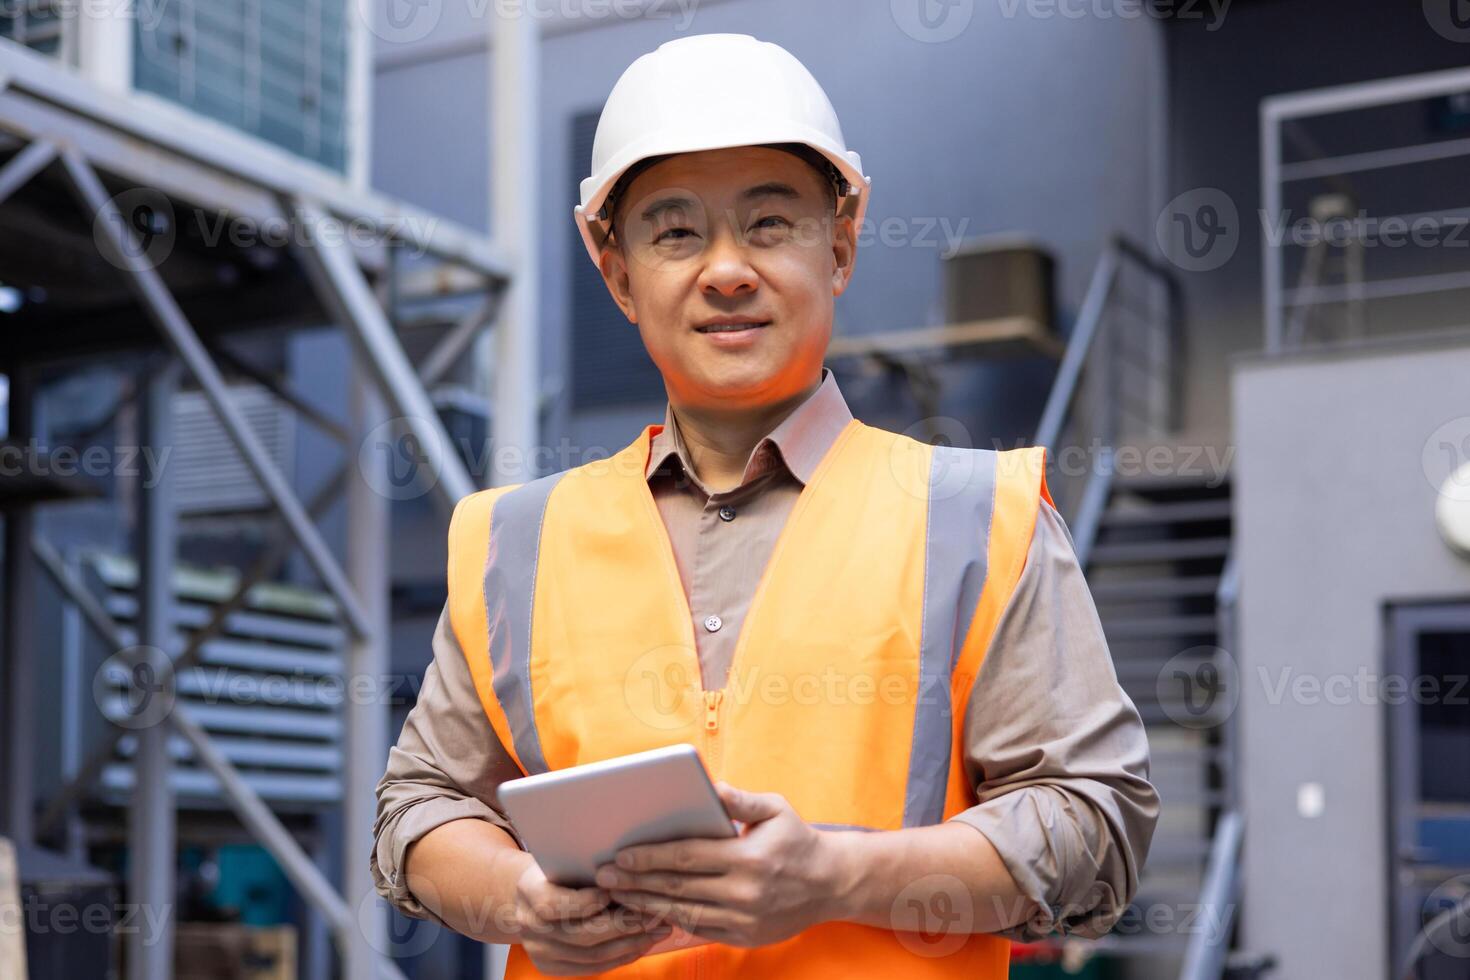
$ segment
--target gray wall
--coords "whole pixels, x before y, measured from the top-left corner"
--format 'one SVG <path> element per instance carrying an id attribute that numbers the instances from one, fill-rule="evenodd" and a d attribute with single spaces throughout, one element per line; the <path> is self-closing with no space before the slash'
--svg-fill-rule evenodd
<path id="1" fill-rule="evenodd" d="M 1420 455 L 1440 425 L 1469 416 L 1470 338 L 1458 344 L 1240 361 L 1231 375 L 1237 445 L 1235 526 L 1241 573 L 1240 644 L 1243 800 L 1247 819 L 1245 941 L 1252 951 L 1274 953 L 1281 961 L 1280 980 L 1379 978 L 1387 975 L 1388 888 L 1383 704 L 1374 698 L 1298 698 L 1278 695 L 1281 678 L 1305 675 L 1322 681 L 1359 670 L 1384 673 L 1383 611 L 1388 602 L 1470 596 L 1470 563 L 1456 557 L 1437 535 L 1433 514 L 1437 488 L 1426 475 Z M 1326 807 L 1314 820 L 1298 813 L 1299 786 L 1321 783 Z"/>
<path id="2" fill-rule="evenodd" d="M 979 2 L 965 30 L 943 43 L 922 43 L 900 29 L 886 2 L 730 0 L 695 4 L 687 22 L 672 1 L 660 5 L 670 16 L 573 30 L 547 21 L 542 80 L 544 103 L 543 371 L 548 384 L 568 375 L 569 294 L 574 180 L 567 157 L 572 116 L 600 106 L 619 74 L 635 57 L 682 33 L 742 32 L 780 43 L 806 62 L 833 98 L 848 138 L 874 179 L 871 218 L 935 219 L 970 236 L 1007 230 L 1028 231 L 1057 251 L 1063 311 L 1075 308 L 1102 241 L 1117 229 L 1145 241 L 1153 228 L 1151 119 L 1163 70 L 1157 24 L 1111 17 L 1028 16 L 1023 5 Z M 481 2 L 445 0 L 442 14 L 430 34 L 412 43 L 380 42 L 376 90 L 374 181 L 380 188 L 474 225 L 484 226 L 487 129 L 483 86 L 488 70 Z M 874 241 L 861 254 L 855 283 L 837 306 L 838 329 L 853 332 L 935 323 L 939 318 L 939 248 L 931 245 L 887 247 Z M 1050 380 L 1051 368 L 1039 363 L 1017 371 L 948 371 L 953 393 L 942 408 L 971 424 L 978 440 L 1006 434 L 1008 424 L 1030 431 Z M 574 418 L 563 404 L 553 415 L 547 440 L 570 439 L 575 446 L 619 448 L 660 415 L 664 394 L 655 390 L 646 406 Z M 1018 419 L 999 419 L 1002 406 Z"/>

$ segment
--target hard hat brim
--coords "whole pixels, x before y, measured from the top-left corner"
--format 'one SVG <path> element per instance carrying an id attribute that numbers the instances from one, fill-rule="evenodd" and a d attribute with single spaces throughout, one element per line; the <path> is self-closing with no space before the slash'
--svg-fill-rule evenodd
<path id="1" fill-rule="evenodd" d="M 731 148 L 786 143 L 799 143 L 809 146 L 830 161 L 846 179 L 851 188 L 849 196 L 839 201 L 839 214 L 850 214 L 859 226 L 865 213 L 871 180 L 863 174 L 860 155 L 836 146 L 820 132 L 786 122 L 778 130 L 757 126 L 741 131 L 727 132 L 723 138 L 692 140 L 687 128 L 669 129 L 652 133 L 624 148 L 600 172 L 582 181 L 580 187 L 582 202 L 574 208 L 574 217 L 588 254 L 595 265 L 599 265 L 602 246 L 606 238 L 608 221 L 597 217 L 617 181 L 638 162 L 653 157 Z"/>

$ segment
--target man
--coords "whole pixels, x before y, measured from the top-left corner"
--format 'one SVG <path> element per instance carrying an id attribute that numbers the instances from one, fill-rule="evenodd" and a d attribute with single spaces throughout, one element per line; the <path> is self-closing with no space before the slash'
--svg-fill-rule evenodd
<path id="1" fill-rule="evenodd" d="M 663 376 L 667 415 L 615 456 L 513 488 L 486 490 L 460 501 L 450 527 L 449 593 L 426 680 L 379 787 L 375 881 L 400 909 L 486 941 L 514 943 L 507 974 L 1004 977 L 1010 937 L 1104 932 L 1130 901 L 1158 812 L 1141 721 L 1118 682 L 1068 533 L 1045 488 L 1042 449 L 1000 453 L 930 446 L 856 422 L 823 364 L 835 301 L 850 281 L 869 183 L 817 81 L 787 51 L 742 35 L 705 35 L 670 42 L 630 66 L 605 106 L 577 216 L 590 255 Z M 492 800 L 501 780 L 679 742 L 697 744 L 731 816 L 745 825 L 739 838 L 629 847 L 584 890 L 551 885 Z M 646 956 L 673 921 L 710 943 Z"/>

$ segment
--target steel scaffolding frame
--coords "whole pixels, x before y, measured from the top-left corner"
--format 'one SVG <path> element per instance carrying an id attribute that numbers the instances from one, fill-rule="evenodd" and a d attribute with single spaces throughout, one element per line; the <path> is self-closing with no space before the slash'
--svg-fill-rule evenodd
<path id="1" fill-rule="evenodd" d="M 338 176 L 274 148 L 145 96 L 106 92 L 10 42 L 0 41 L 0 142 L 20 149 L 0 170 L 0 202 L 56 163 L 99 237 L 99 243 L 153 323 L 166 349 L 140 391 L 145 437 L 154 446 L 167 441 L 170 398 L 186 369 L 276 509 L 275 537 L 173 664 L 160 665 L 175 672 L 192 664 L 256 584 L 274 574 L 297 545 L 337 604 L 348 630 L 350 671 L 372 677 L 386 675 L 388 503 L 344 465 L 306 507 L 233 405 L 213 351 L 203 343 L 159 273 L 143 258 L 136 233 L 107 192 L 98 172 L 233 219 L 293 222 L 302 235 L 291 244 L 320 302 L 353 342 L 352 425 L 333 434 L 358 440 L 388 417 L 416 439 L 444 513 L 477 487 L 452 445 L 426 390 L 490 323 L 510 282 L 509 268 L 487 238 L 353 185 Z M 330 922 L 348 978 L 403 977 L 386 953 L 385 916 L 367 910 L 375 897 L 366 862 L 372 839 L 372 790 L 388 747 L 387 704 L 348 701 L 344 794 L 344 898 L 199 725 L 176 707 L 164 723 L 139 732 L 136 785 L 129 829 L 132 901 L 171 904 L 176 839 L 166 743 L 171 725 L 216 778 L 243 826 L 268 849 L 300 894 Z M 33 514 L 21 508 L 6 516 L 5 698 L 5 827 L 20 847 L 30 846 L 87 791 L 124 731 L 118 726 L 36 821 L 33 817 L 33 774 L 23 734 L 33 722 L 29 587 L 37 564 L 112 650 L 125 649 L 119 626 L 35 529 Z M 415 369 L 365 273 L 392 272 L 386 249 L 403 243 L 471 274 L 487 294 Z M 140 644 L 165 650 L 173 625 L 170 574 L 176 546 L 171 495 L 167 480 L 140 493 Z M 509 406 L 506 394 L 532 396 L 525 357 L 497 364 L 497 406 L 512 409 L 496 421 L 497 444 L 508 433 L 521 445 L 535 406 Z M 126 953 L 129 976 L 165 980 L 173 974 L 171 932 L 153 943 L 133 942 Z M 313 521 L 346 488 L 349 544 L 346 568 L 331 552 Z M 11 381 L 11 436 L 31 437 L 34 382 L 24 365 Z M 533 324 L 522 320 L 497 325 L 501 346 L 519 349 L 534 344 Z M 344 220 L 365 225 L 376 232 L 367 244 L 339 233 Z"/>

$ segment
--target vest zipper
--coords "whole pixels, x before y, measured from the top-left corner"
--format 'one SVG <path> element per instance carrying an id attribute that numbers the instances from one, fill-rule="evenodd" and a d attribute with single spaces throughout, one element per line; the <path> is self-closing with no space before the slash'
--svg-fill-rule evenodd
<path id="1" fill-rule="evenodd" d="M 703 690 L 705 706 L 704 730 L 705 734 L 705 760 L 712 777 L 718 780 L 721 762 L 717 737 L 720 723 L 719 713 L 723 698 L 723 689 Z M 708 951 L 704 946 L 693 950 L 688 963 L 689 968 L 688 975 L 697 980 L 705 975 L 706 955 Z"/>

